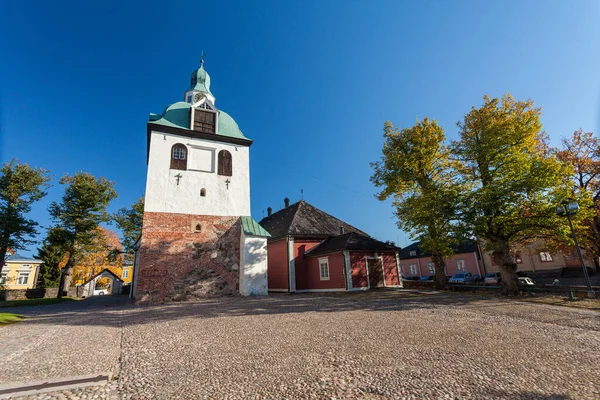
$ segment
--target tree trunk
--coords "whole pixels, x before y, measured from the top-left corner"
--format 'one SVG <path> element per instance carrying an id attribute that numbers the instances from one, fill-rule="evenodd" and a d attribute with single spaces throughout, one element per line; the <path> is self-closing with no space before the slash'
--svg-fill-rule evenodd
<path id="1" fill-rule="evenodd" d="M 520 294 L 520 291 L 516 272 L 518 267 L 510 253 L 510 247 L 508 243 L 504 241 L 500 242 L 497 242 L 492 253 L 497 264 L 499 265 L 501 277 L 500 285 L 502 294 L 511 296 Z"/>
<path id="2" fill-rule="evenodd" d="M 67 262 L 67 263 L 63 269 L 61 276 L 57 298 L 63 298 L 63 293 L 68 292 L 71 284 L 74 268 L 71 256 Z"/>
<path id="3" fill-rule="evenodd" d="M 593 218 L 592 226 L 592 230 L 594 234 L 595 242 L 595 251 L 593 257 L 594 264 L 597 271 L 600 271 L 600 259 L 599 261 L 600 255 L 600 218 L 597 214 Z"/>
<path id="4" fill-rule="evenodd" d="M 435 272 L 435 290 L 442 290 L 446 289 L 447 285 L 447 277 L 445 271 L 445 263 L 444 258 L 436 254 L 432 254 L 432 261 L 434 262 Z"/>

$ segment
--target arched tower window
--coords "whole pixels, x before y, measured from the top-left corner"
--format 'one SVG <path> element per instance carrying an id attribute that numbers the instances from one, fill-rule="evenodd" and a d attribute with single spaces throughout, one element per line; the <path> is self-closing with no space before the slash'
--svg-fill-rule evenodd
<path id="1" fill-rule="evenodd" d="M 207 196 L 206 195 L 206 190 L 205 188 L 201 188 L 200 192 L 200 196 L 203 197 Z"/>
<path id="2" fill-rule="evenodd" d="M 218 154 L 218 175 L 228 176 L 232 176 L 232 157 L 230 152 L 226 150 L 221 150 Z"/>
<path id="3" fill-rule="evenodd" d="M 180 143 L 172 145 L 171 154 L 170 169 L 187 170 L 187 150 L 186 146 Z"/>

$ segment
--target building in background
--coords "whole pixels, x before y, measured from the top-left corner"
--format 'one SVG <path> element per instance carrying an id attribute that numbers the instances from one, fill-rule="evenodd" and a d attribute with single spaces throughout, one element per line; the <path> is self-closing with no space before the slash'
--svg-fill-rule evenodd
<path id="1" fill-rule="evenodd" d="M 557 251 L 553 251 L 545 244 L 544 240 L 540 239 L 525 246 L 518 246 L 515 252 L 515 261 L 518 267 L 517 271 L 523 272 L 532 275 L 546 275 L 559 277 L 564 275 L 571 276 L 578 276 L 581 272 L 581 264 L 574 247 L 571 252 Z M 483 259 L 487 272 L 499 272 L 499 267 L 491 253 L 485 253 Z M 585 265 L 591 269 L 594 268 L 594 263 L 592 258 L 582 250 Z"/>
<path id="2" fill-rule="evenodd" d="M 224 294 L 267 295 L 267 269 L 266 240 L 268 233 L 250 217 L 249 151 L 252 141 L 243 134 L 234 119 L 215 105 L 216 100 L 210 89 L 210 78 L 201 61 L 200 67 L 192 73 L 189 88 L 183 92 L 183 100 L 168 106 L 161 115 L 151 114 L 147 127 L 148 166 L 142 234 L 137 253 L 134 271 L 133 296 L 136 300 L 154 302 Z"/>
<path id="3" fill-rule="evenodd" d="M 446 272 L 446 276 L 451 276 L 461 272 L 468 272 L 474 275 L 484 276 L 486 272 L 481 262 L 481 258 L 475 241 L 466 241 L 455 247 L 453 256 L 445 260 Z M 435 275 L 435 270 L 433 261 L 430 254 L 419 247 L 419 242 L 415 242 L 401 250 L 400 255 L 400 268 L 402 277 L 421 277 Z"/>
<path id="4" fill-rule="evenodd" d="M 0 278 L 0 286 L 6 289 L 29 289 L 36 288 L 38 274 L 40 264 L 42 264 L 42 260 L 38 260 L 31 258 L 21 256 L 17 254 L 13 254 L 6 257 Z"/>
<path id="5" fill-rule="evenodd" d="M 268 240 L 268 279 L 270 291 L 291 292 L 305 292 L 363 290 L 375 287 L 397 287 L 402 285 L 398 271 L 398 258 L 399 247 L 370 238 L 366 233 L 326 213 L 303 200 L 290 205 L 287 197 L 284 201 L 285 207 L 273 214 L 268 208 L 268 215 L 259 222 L 272 235 Z"/>
<path id="6" fill-rule="evenodd" d="M 122 263 L 122 269 L 120 278 L 123 282 L 124 285 L 128 285 L 131 284 L 133 277 L 133 267 L 134 263 L 133 260 L 126 260 L 124 259 Z"/>

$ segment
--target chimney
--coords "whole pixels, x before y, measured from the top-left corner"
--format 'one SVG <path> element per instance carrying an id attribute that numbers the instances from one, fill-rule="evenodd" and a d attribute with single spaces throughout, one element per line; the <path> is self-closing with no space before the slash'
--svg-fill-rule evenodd
<path id="1" fill-rule="evenodd" d="M 284 200 L 284 208 L 290 207 L 289 206 L 289 202 L 290 202 L 289 198 L 286 197 Z"/>
<path id="2" fill-rule="evenodd" d="M 270 207 L 268 207 L 267 210 L 268 216 L 271 216 L 272 212 L 272 208 Z"/>
<path id="3" fill-rule="evenodd" d="M 343 226 L 341 226 L 339 227 L 340 235 L 343 235 L 345 232 L 345 230 Z"/>

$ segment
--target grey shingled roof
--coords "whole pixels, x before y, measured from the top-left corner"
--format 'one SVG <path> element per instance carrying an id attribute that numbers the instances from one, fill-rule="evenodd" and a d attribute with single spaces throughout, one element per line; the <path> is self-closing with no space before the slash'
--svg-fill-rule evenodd
<path id="1" fill-rule="evenodd" d="M 420 242 L 415 242 L 410 245 L 401 249 L 400 255 L 400 259 L 409 259 L 417 257 L 428 257 L 432 255 L 428 252 L 426 252 L 420 248 Z M 458 245 L 452 246 L 455 254 L 467 253 L 471 253 L 477 251 L 477 246 L 475 241 L 471 240 L 465 240 Z M 412 256 L 410 254 L 411 251 L 416 251 L 416 255 Z"/>
<path id="2" fill-rule="evenodd" d="M 324 238 L 340 234 L 340 227 L 344 228 L 344 232 L 356 232 L 366 236 L 369 236 L 362 231 L 334 217 L 315 207 L 303 200 L 301 200 L 262 219 L 259 224 L 270 233 L 273 239 L 288 235 L 298 237 Z"/>
<path id="3" fill-rule="evenodd" d="M 343 250 L 362 251 L 377 251 L 381 252 L 386 251 L 394 251 L 401 250 L 397 247 L 355 232 L 351 232 L 342 235 L 332 236 L 328 238 L 316 246 L 305 253 L 306 256 L 310 256 L 330 253 Z"/>
<path id="4" fill-rule="evenodd" d="M 20 254 L 15 254 L 13 255 L 7 255 L 5 258 L 5 262 L 23 262 L 38 263 L 42 263 L 42 260 L 32 258 L 19 255 Z"/>

